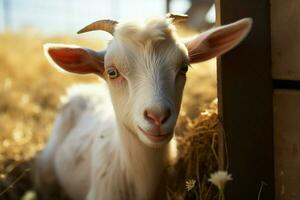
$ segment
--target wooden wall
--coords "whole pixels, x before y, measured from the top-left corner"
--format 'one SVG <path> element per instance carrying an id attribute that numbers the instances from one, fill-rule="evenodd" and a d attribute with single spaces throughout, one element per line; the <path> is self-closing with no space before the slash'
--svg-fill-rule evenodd
<path id="1" fill-rule="evenodd" d="M 276 195 L 276 199 L 281 200 L 300 200 L 300 91 L 290 90 L 275 90 L 274 95 L 274 131 L 275 153 L 275 159 Z"/>
<path id="2" fill-rule="evenodd" d="M 273 66 L 272 73 L 274 79 L 295 80 L 300 80 L 300 1 L 296 0 L 285 1 L 281 0 L 271 0 L 271 27 L 272 49 L 272 60 Z"/>
<path id="3" fill-rule="evenodd" d="M 225 134 L 220 141 L 226 141 L 227 150 L 224 155 L 224 146 L 219 146 L 225 158 L 225 168 L 233 174 L 234 180 L 228 185 L 226 199 L 240 199 L 247 200 L 253 199 L 300 200 L 300 194 L 300 1 L 293 0 L 289 1 L 277 0 L 217 0 L 216 3 L 218 24 L 225 24 L 244 17 L 252 17 L 254 21 L 253 28 L 245 41 L 236 48 L 218 59 L 218 85 L 219 113 L 225 129 Z M 261 182 L 264 186 L 259 194 Z M 275 182 L 275 191 L 272 187 Z M 273 105 L 272 102 L 272 91 L 273 93 Z"/>
<path id="4" fill-rule="evenodd" d="M 218 60 L 217 72 L 218 78 L 218 96 L 219 114 L 224 126 L 225 135 L 219 139 L 224 142 L 227 148 L 221 147 L 221 149 L 225 149 L 223 154 L 225 158 L 225 169 L 229 171 L 233 176 L 233 180 L 226 185 L 226 199 L 233 200 L 249 200 L 258 199 L 259 192 L 262 185 L 263 187 L 259 199 L 264 200 L 274 200 L 274 181 L 273 140 L 273 123 L 272 88 L 271 65 L 271 52 L 269 0 L 217 0 L 216 4 L 218 24 L 227 24 L 242 18 L 247 17 L 253 18 L 254 23 L 251 32 L 243 42 L 231 51 L 221 56 Z"/>
<path id="5" fill-rule="evenodd" d="M 274 145 L 276 200 L 300 200 L 300 1 L 292 0 L 293 1 L 271 0 L 271 30 L 272 52 L 272 74 L 274 81 L 274 93 L 273 97 L 274 107 Z"/>

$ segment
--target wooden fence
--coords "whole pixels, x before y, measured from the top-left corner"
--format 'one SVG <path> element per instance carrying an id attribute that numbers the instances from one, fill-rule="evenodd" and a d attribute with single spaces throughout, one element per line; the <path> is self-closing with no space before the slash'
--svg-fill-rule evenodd
<path id="1" fill-rule="evenodd" d="M 245 41 L 236 48 L 218 59 L 218 92 L 220 116 L 224 124 L 225 134 L 220 139 L 225 143 L 220 148 L 224 158 L 224 167 L 233 174 L 234 180 L 227 186 L 227 199 L 234 200 L 251 200 L 255 199 L 268 200 L 300 200 L 300 194 L 300 19 L 300 1 L 262 0 L 217 0 L 217 21 L 219 25 L 229 23 L 244 17 L 250 17 L 254 19 L 253 29 Z"/>
<path id="2" fill-rule="evenodd" d="M 223 153 L 226 162 L 224 167 L 228 166 L 228 170 L 233 176 L 234 180 L 228 185 L 227 192 L 227 199 L 234 200 L 252 200 L 257 199 L 270 200 L 274 199 L 274 178 L 273 133 L 272 79 L 271 74 L 271 50 L 269 2 L 266 0 L 217 0 L 216 3 L 218 24 L 226 24 L 245 17 L 252 17 L 254 22 L 252 30 L 244 42 L 236 48 L 218 59 L 218 85 L 219 113 L 224 125 L 225 135 L 220 139 L 225 141 L 226 149 Z"/>

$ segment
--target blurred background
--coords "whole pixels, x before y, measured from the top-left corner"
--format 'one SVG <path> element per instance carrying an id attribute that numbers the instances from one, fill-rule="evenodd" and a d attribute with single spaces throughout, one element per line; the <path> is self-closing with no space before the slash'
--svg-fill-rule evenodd
<path id="1" fill-rule="evenodd" d="M 186 13 L 191 17 L 187 24 L 190 28 L 198 30 L 212 26 L 215 20 L 215 12 L 213 2 L 213 0 L 154 0 L 150 1 L 132 0 L 60 0 L 43 1 L 41 0 L 0 0 L 0 31 L 8 30 L 15 31 L 21 31 L 24 29 L 32 29 L 47 34 L 66 34 L 75 33 L 81 26 L 93 21 L 104 18 L 108 18 L 118 20 L 126 20 L 128 19 L 143 20 L 152 16 L 162 16 L 166 13 L 170 12 L 175 13 Z"/>
<path id="2" fill-rule="evenodd" d="M 153 16 L 164 16 L 169 12 L 189 15 L 190 19 L 177 28 L 180 35 L 184 37 L 191 36 L 214 26 L 215 20 L 214 0 L 154 0 L 150 1 L 134 0 L 50 0 L 0 0 L 0 148 L 0 199 L 20 199 L 33 189 L 32 182 L 29 174 L 32 170 L 31 161 L 37 152 L 43 148 L 51 131 L 54 119 L 60 104 L 60 98 L 71 84 L 100 81 L 94 76 L 79 76 L 60 73 L 50 66 L 43 55 L 42 45 L 48 42 L 57 43 L 75 44 L 94 49 L 100 49 L 105 47 L 110 37 L 106 32 L 95 32 L 77 35 L 77 31 L 86 25 L 97 20 L 106 18 L 118 20 L 143 20 Z M 203 63 L 192 66 L 188 73 L 188 78 L 184 95 L 182 108 L 179 119 L 177 131 L 182 131 L 181 125 L 191 120 L 210 107 L 216 96 L 216 63 L 214 59 Z"/>

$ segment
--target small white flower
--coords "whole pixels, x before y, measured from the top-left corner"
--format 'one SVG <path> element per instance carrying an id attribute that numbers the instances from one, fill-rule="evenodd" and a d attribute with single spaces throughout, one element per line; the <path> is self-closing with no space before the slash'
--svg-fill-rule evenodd
<path id="1" fill-rule="evenodd" d="M 194 179 L 190 179 L 186 181 L 186 189 L 189 191 L 193 189 L 195 185 L 196 181 Z"/>
<path id="2" fill-rule="evenodd" d="M 26 192 L 22 198 L 21 200 L 37 200 L 37 193 L 36 195 L 35 191 L 33 191 L 29 190 L 31 191 L 26 191 Z"/>
<path id="3" fill-rule="evenodd" d="M 216 172 L 211 174 L 209 181 L 214 184 L 214 185 L 218 187 L 219 190 L 223 191 L 225 186 L 226 182 L 232 180 L 232 177 L 230 173 L 229 175 L 227 171 L 218 171 Z"/>

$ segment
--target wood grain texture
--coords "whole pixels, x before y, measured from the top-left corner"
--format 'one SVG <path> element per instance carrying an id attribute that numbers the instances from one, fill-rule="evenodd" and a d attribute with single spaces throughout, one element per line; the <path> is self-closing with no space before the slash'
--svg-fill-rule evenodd
<path id="1" fill-rule="evenodd" d="M 218 15 L 217 19 L 219 24 L 227 24 L 242 18 L 247 17 L 253 18 L 253 27 L 250 33 L 244 41 L 236 48 L 219 58 L 217 70 L 218 74 L 218 88 L 219 110 L 220 116 L 224 125 L 226 146 L 228 151 L 227 157 L 228 172 L 233 174 L 233 181 L 229 183 L 226 189 L 226 199 L 235 200 L 249 200 L 258 199 L 260 189 L 262 184 L 264 185 L 261 191 L 259 199 L 274 200 L 274 171 L 273 148 L 273 119 L 272 92 L 271 63 L 270 23 L 269 0 L 218 0 L 216 5 Z"/>
<path id="2" fill-rule="evenodd" d="M 275 90 L 273 100 L 274 98 L 274 136 L 275 168 L 276 190 L 276 200 L 300 200 L 300 91 L 292 90 Z"/>
<path id="3" fill-rule="evenodd" d="M 275 79 L 296 80 L 300 80 L 300 1 L 294 1 L 271 0 L 271 27 L 272 49 L 272 70 L 273 78 Z"/>

